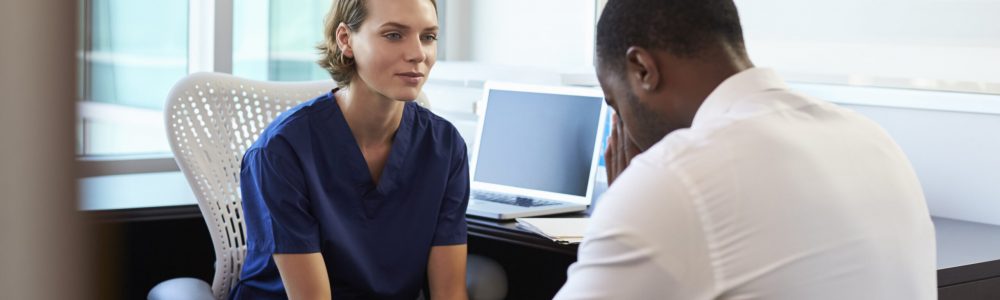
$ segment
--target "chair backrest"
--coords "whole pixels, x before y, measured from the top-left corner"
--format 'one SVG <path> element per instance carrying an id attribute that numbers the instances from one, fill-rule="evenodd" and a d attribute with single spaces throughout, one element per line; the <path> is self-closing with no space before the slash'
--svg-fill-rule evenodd
<path id="1" fill-rule="evenodd" d="M 239 277 L 246 253 L 246 238 L 239 181 L 241 161 L 245 152 L 259 136 L 262 131 L 281 113 L 298 104 L 327 92 L 337 85 L 331 80 L 303 82 L 268 82 L 252 80 L 221 73 L 196 73 L 183 78 L 170 90 L 165 107 L 165 122 L 169 142 L 180 169 L 185 175 L 197 199 L 215 247 L 216 263 L 212 289 L 216 298 L 225 299 Z M 422 93 L 417 102 L 425 107 L 429 106 L 425 97 Z"/>

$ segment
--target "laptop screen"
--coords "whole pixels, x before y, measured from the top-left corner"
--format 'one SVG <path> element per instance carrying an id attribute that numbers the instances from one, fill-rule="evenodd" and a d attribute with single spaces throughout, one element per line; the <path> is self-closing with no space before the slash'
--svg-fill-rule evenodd
<path id="1" fill-rule="evenodd" d="M 481 125 L 473 178 L 473 182 L 584 197 L 588 196 L 596 165 L 598 140 L 604 101 L 599 91 L 589 91 L 582 96 L 578 88 L 575 93 L 560 93 L 558 88 L 548 91 L 530 91 L 514 89 L 490 88 L 486 91 L 486 109 Z"/>

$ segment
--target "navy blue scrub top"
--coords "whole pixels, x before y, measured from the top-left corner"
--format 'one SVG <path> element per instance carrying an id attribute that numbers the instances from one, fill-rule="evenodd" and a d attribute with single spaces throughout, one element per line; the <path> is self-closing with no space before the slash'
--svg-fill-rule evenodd
<path id="1" fill-rule="evenodd" d="M 234 299 L 287 299 L 278 270 L 272 258 L 274 253 L 321 253 L 324 259 L 334 299 L 416 299 L 425 282 L 428 257 L 432 246 L 464 244 L 467 238 L 465 214 L 469 193 L 468 158 L 464 141 L 451 123 L 412 102 L 407 103 L 378 185 L 374 184 L 364 158 L 334 97 L 334 91 L 293 108 L 279 116 L 261 135 L 245 154 L 241 170 L 241 184 L 248 249 L 241 276 L 230 297 Z"/>

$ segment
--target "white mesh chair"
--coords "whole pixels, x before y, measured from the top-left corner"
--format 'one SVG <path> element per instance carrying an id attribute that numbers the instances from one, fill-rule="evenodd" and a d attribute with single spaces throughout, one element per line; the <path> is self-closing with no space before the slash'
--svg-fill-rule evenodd
<path id="1" fill-rule="evenodd" d="M 241 161 L 244 153 L 259 136 L 262 131 L 281 113 L 302 102 L 316 97 L 334 88 L 336 84 L 330 80 L 305 82 L 268 82 L 252 80 L 219 73 L 196 73 L 183 78 L 170 90 L 165 107 L 165 119 L 167 134 L 173 154 L 192 189 L 211 235 L 216 254 L 215 273 L 211 287 L 202 280 L 191 278 L 177 278 L 160 283 L 149 292 L 148 299 L 226 299 L 230 291 L 239 278 L 246 252 L 246 241 L 239 181 Z M 492 261 L 479 263 L 470 261 L 470 268 L 477 264 L 492 268 L 489 278 L 499 278 L 492 281 L 502 280 L 502 293 L 506 294 L 506 279 L 501 268 Z M 497 287 L 470 287 L 470 291 L 488 289 L 490 295 L 498 295 Z M 417 100 L 418 104 L 429 108 L 429 103 L 422 93 Z"/>
<path id="2" fill-rule="evenodd" d="M 180 169 L 185 175 L 196 197 L 215 247 L 216 263 L 210 298 L 225 299 L 239 277 L 246 251 L 246 242 L 239 181 L 241 160 L 244 153 L 276 116 L 303 101 L 314 98 L 334 88 L 336 84 L 332 80 L 288 83 L 256 81 L 219 73 L 196 73 L 183 78 L 170 91 L 165 107 L 165 119 L 168 139 Z M 189 294 L 189 290 L 200 290 L 198 282 L 187 277 L 161 283 L 150 292 L 150 299 L 165 294 Z"/>

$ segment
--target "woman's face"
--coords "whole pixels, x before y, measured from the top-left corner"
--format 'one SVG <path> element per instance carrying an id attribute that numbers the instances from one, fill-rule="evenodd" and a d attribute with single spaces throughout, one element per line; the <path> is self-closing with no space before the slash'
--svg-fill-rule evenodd
<path id="1" fill-rule="evenodd" d="M 353 56 L 356 64 L 358 78 L 363 85 L 354 88 L 368 88 L 391 99 L 409 101 L 417 98 L 436 60 L 438 29 L 438 22 L 435 8 L 430 0 L 368 0 L 367 5 L 368 16 L 357 31 L 349 35 L 349 52 L 344 53 Z"/>

